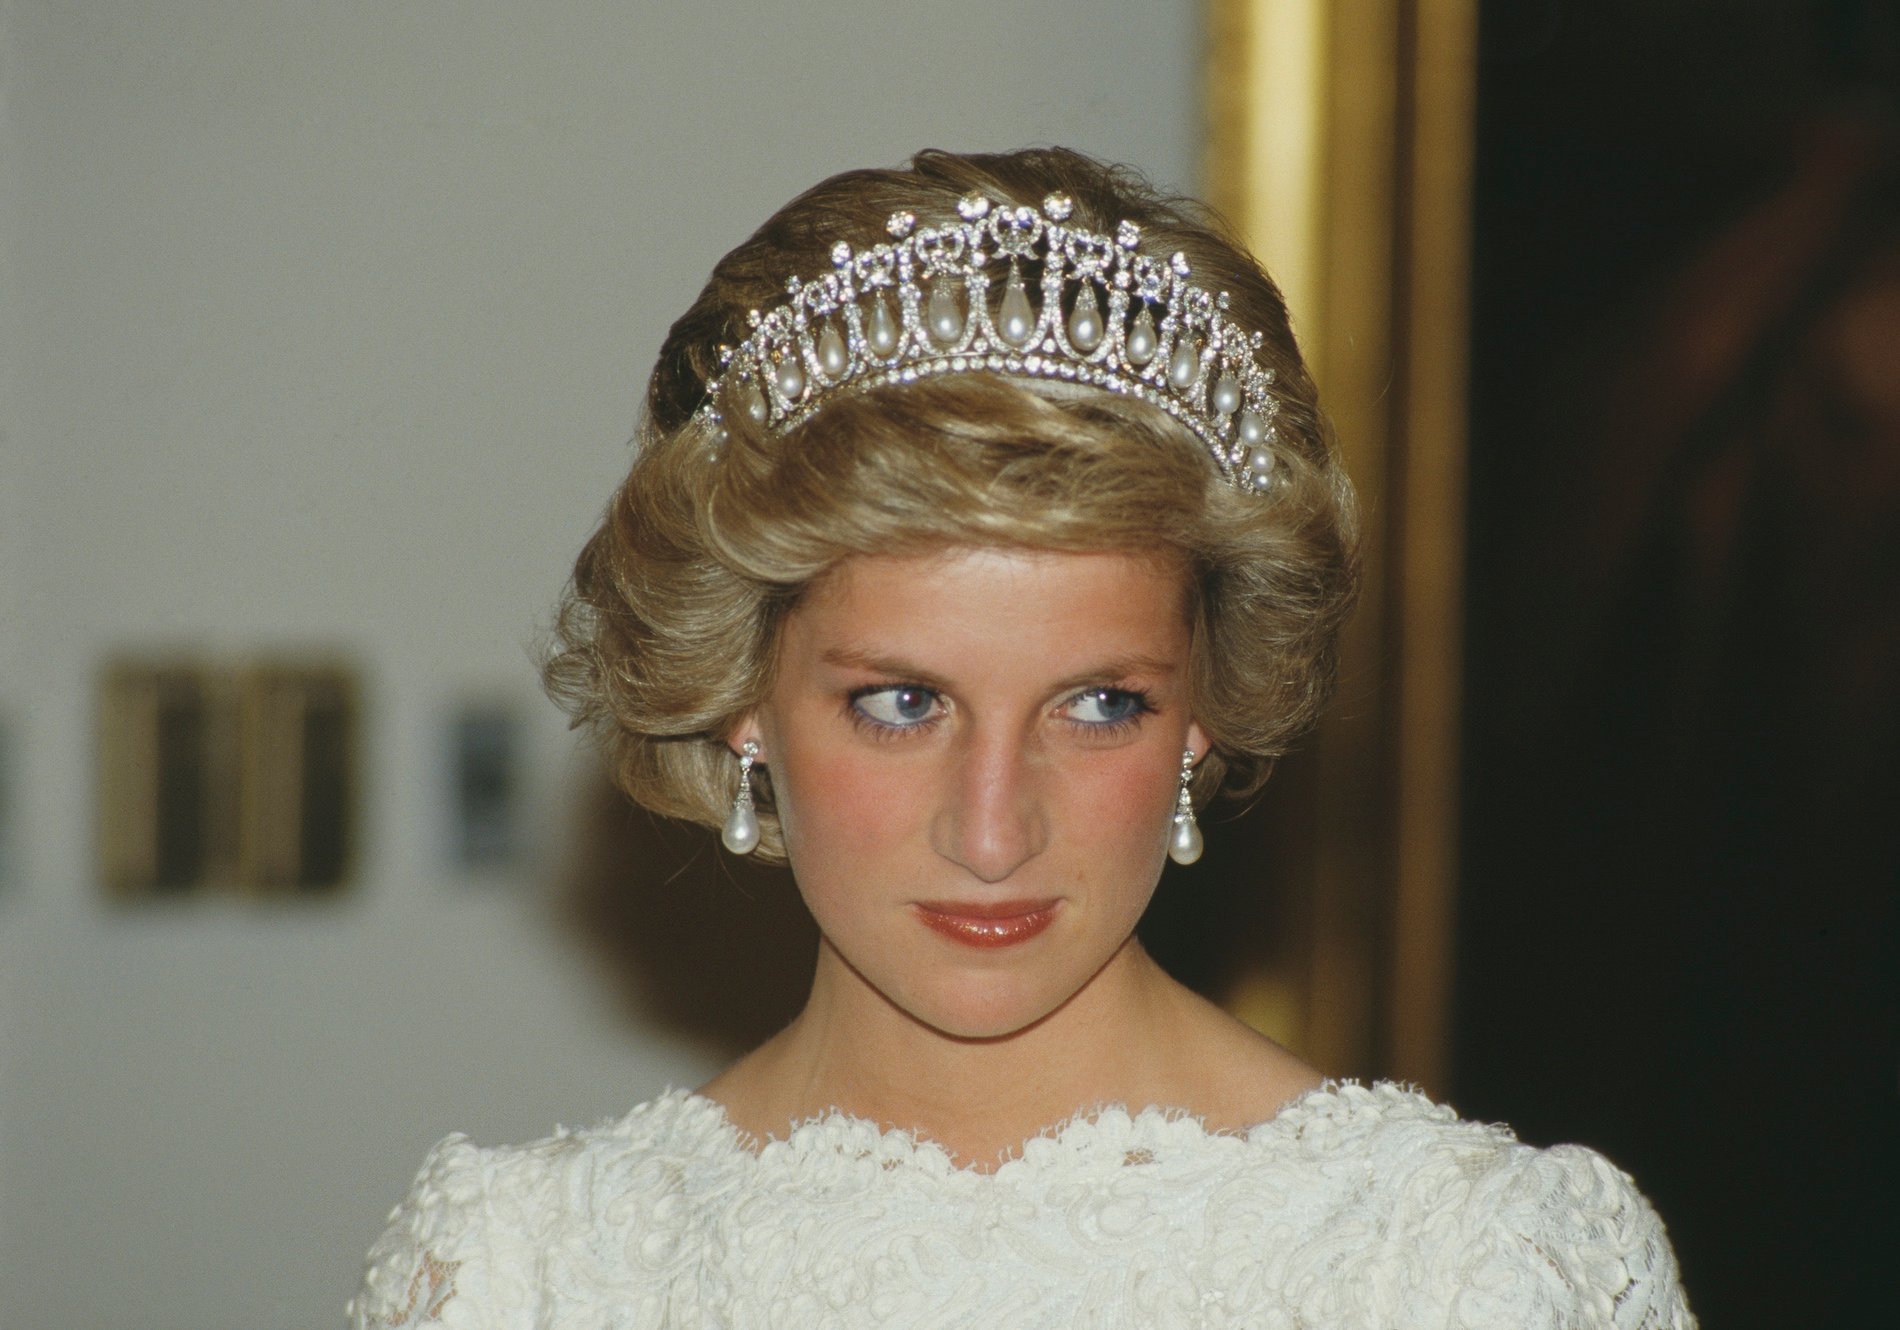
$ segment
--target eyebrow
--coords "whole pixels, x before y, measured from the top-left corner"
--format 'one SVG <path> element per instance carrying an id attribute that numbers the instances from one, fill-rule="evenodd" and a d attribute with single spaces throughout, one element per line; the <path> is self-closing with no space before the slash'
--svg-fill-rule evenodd
<path id="1" fill-rule="evenodd" d="M 869 648 L 855 645 L 843 645 L 825 649 L 820 658 L 823 663 L 862 671 L 940 689 L 947 686 L 947 681 L 935 673 L 897 657 L 881 653 Z"/>
<path id="2" fill-rule="evenodd" d="M 819 657 L 825 664 L 856 669 L 939 690 L 948 690 L 950 682 L 939 674 L 896 656 L 881 653 L 870 648 L 847 644 L 828 648 Z M 1103 661 L 1091 668 L 1069 676 L 1054 685 L 1057 689 L 1107 683 L 1133 675 L 1147 675 L 1165 679 L 1174 677 L 1178 668 L 1176 663 L 1137 653 L 1130 653 Z"/>

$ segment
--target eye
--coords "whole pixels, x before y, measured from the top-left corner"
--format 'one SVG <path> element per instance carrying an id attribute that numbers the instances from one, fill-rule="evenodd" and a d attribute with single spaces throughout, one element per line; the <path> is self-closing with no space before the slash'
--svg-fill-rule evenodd
<path id="1" fill-rule="evenodd" d="M 915 728 L 929 720 L 938 700 L 933 690 L 913 685 L 899 685 L 868 688 L 852 694 L 852 705 L 858 713 L 876 724 L 895 729 Z"/>
<path id="2" fill-rule="evenodd" d="M 1068 705 L 1071 719 L 1086 725 L 1111 726 L 1130 722 L 1150 709 L 1146 697 L 1137 691 L 1109 688 L 1095 688 L 1084 691 L 1072 699 Z"/>

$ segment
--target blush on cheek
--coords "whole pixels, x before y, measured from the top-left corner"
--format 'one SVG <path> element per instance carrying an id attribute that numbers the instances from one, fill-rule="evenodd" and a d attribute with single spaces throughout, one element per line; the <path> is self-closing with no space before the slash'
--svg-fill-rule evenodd
<path id="1" fill-rule="evenodd" d="M 1176 786 L 1157 781 L 1153 755 L 1130 755 L 1130 760 L 1103 763 L 1091 773 L 1084 796 L 1097 811 L 1096 828 L 1103 836 L 1130 837 L 1162 836 L 1161 827 L 1173 806 L 1176 794 Z"/>
<path id="2" fill-rule="evenodd" d="M 896 778 L 888 763 L 866 762 L 851 756 L 837 757 L 809 756 L 785 772 L 782 786 L 774 786 L 789 843 L 807 852 L 820 852 L 830 864 L 846 863 L 889 843 L 906 825 L 904 802 L 914 796 L 914 782 Z"/>

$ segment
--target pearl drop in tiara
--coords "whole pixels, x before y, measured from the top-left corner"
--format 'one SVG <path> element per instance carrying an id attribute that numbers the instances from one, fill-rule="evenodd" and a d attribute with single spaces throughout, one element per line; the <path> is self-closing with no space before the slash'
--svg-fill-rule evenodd
<path id="1" fill-rule="evenodd" d="M 996 204 L 977 193 L 958 202 L 959 222 L 919 228 L 911 212 L 894 213 L 886 227 L 893 240 L 858 252 L 842 240 L 832 248 L 833 271 L 810 281 L 788 279 L 786 303 L 748 316 L 752 333 L 737 348 L 721 347 L 721 370 L 695 417 L 715 440 L 724 441 L 724 410 L 744 411 L 754 423 L 780 433 L 796 428 L 838 395 L 947 373 L 980 372 L 1074 382 L 1149 401 L 1181 421 L 1205 443 L 1224 480 L 1246 492 L 1268 490 L 1275 471 L 1273 371 L 1255 360 L 1264 336 L 1227 318 L 1230 295 L 1195 286 L 1186 256 L 1178 251 L 1164 261 L 1139 252 L 1140 227 L 1122 220 L 1113 237 L 1065 225 L 1074 207 L 1068 195 L 1052 193 L 1036 208 Z M 1022 264 L 1040 264 L 1040 307 L 1030 300 Z M 1000 302 L 990 305 L 991 266 L 1008 261 Z"/>

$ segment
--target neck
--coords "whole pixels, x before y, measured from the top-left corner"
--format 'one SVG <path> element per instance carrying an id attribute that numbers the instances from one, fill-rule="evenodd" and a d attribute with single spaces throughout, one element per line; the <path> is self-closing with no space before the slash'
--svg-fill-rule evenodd
<path id="1" fill-rule="evenodd" d="M 974 1040 L 945 1034 L 902 1012 L 853 971 L 828 945 L 822 944 L 811 998 L 799 1019 L 752 1058 L 754 1088 L 744 1096 L 758 1105 L 756 1122 L 741 1122 L 757 1134 L 782 1135 L 788 1123 L 835 1109 L 882 1125 L 909 1130 L 942 1144 L 960 1164 L 983 1167 L 1044 1129 L 1098 1104 L 1121 1101 L 1139 1109 L 1156 1067 L 1164 1061 L 1185 991 L 1166 976 L 1132 937 L 1078 993 L 1042 1019 L 1009 1035 Z"/>

